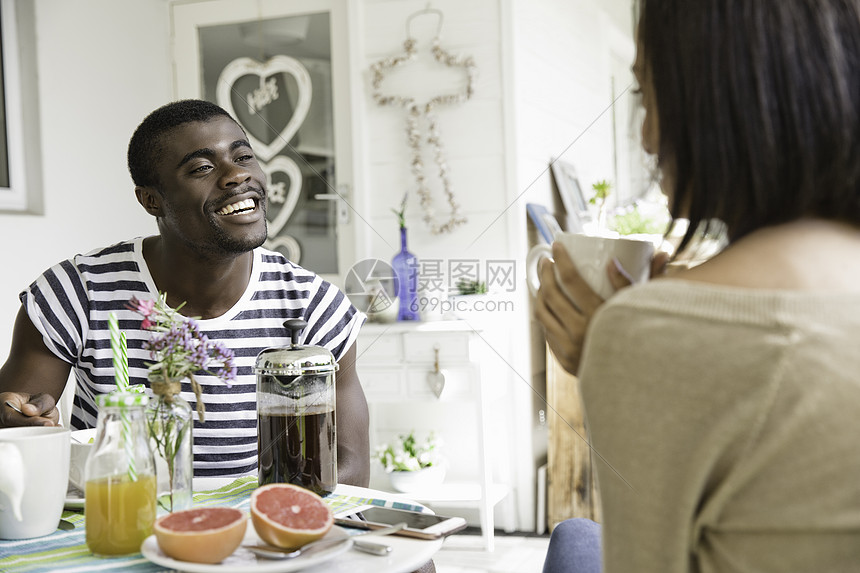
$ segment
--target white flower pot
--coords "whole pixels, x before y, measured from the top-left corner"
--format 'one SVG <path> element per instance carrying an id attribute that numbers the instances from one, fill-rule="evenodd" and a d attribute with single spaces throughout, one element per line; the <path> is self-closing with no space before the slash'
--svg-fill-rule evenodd
<path id="1" fill-rule="evenodd" d="M 407 493 L 425 489 L 440 485 L 443 481 L 445 476 L 445 468 L 442 466 L 431 466 L 417 471 L 393 471 L 388 474 L 391 485 L 393 489 L 400 492 Z"/>

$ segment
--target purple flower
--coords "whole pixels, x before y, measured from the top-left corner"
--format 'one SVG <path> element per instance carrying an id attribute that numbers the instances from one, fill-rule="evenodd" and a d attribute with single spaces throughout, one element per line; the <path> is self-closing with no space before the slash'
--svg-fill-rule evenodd
<path id="1" fill-rule="evenodd" d="M 219 342 L 211 341 L 194 319 L 185 317 L 178 313 L 184 303 L 176 309 L 171 309 L 166 302 L 166 294 L 161 293 L 156 301 L 142 301 L 132 298 L 127 305 L 128 308 L 142 315 L 141 328 L 152 332 L 150 340 L 144 343 L 143 347 L 150 352 L 150 356 L 153 361 L 150 365 L 150 372 L 160 377 L 166 376 L 171 379 L 177 380 L 199 371 L 208 372 L 216 376 L 229 386 L 236 378 L 236 369 L 233 361 L 234 353 Z"/>

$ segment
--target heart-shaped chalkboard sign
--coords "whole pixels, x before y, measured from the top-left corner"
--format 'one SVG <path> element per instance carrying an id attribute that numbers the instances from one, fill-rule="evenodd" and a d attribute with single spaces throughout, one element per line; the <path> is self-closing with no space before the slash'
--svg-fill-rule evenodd
<path id="1" fill-rule="evenodd" d="M 218 79 L 216 91 L 216 102 L 231 114 L 244 128 L 257 157 L 264 162 L 272 159 L 285 147 L 296 134 L 306 118 L 309 110 L 312 96 L 312 83 L 307 69 L 296 59 L 283 55 L 277 55 L 263 63 L 244 57 L 235 59 L 224 67 Z M 286 83 L 288 77 L 293 77 L 297 90 L 296 102 L 292 102 L 287 96 Z"/>
<path id="2" fill-rule="evenodd" d="M 281 234 L 295 208 L 301 193 L 303 182 L 301 170 L 294 160 L 286 156 L 278 156 L 267 163 L 261 162 L 260 164 L 267 177 L 267 201 L 268 237 L 273 238 Z"/>

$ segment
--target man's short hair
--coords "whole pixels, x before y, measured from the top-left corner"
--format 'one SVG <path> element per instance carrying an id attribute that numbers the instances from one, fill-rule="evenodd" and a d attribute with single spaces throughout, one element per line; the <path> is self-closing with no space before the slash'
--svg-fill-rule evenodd
<path id="1" fill-rule="evenodd" d="M 217 117 L 223 116 L 235 121 L 224 109 L 213 103 L 204 100 L 188 99 L 169 103 L 150 113 L 139 125 L 130 139 L 127 157 L 129 171 L 134 184 L 141 187 L 150 186 L 158 187 L 159 183 L 156 167 L 163 152 L 162 137 L 168 132 L 184 124 L 191 122 L 205 122 Z"/>

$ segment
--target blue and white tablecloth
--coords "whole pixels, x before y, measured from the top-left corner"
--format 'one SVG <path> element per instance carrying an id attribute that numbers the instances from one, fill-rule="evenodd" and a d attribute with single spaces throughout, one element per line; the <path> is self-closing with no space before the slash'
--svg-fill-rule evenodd
<path id="1" fill-rule="evenodd" d="M 44 573 L 60 571 L 85 573 L 99 571 L 162 572 L 164 568 L 149 561 L 140 554 L 114 558 L 95 558 L 88 549 L 85 540 L 85 514 L 81 511 L 64 511 L 62 518 L 74 526 L 73 530 L 65 531 L 59 530 L 48 536 L 26 540 L 0 541 L 0 573 Z M 222 487 L 193 494 L 194 507 L 223 506 L 249 511 L 250 494 L 258 485 L 257 477 L 251 476 L 238 479 Z M 375 505 L 422 512 L 425 508 L 407 503 L 370 497 L 347 496 L 334 493 L 322 498 L 336 515 L 345 515 L 367 505 Z M 365 490 L 371 495 L 374 490 Z"/>

